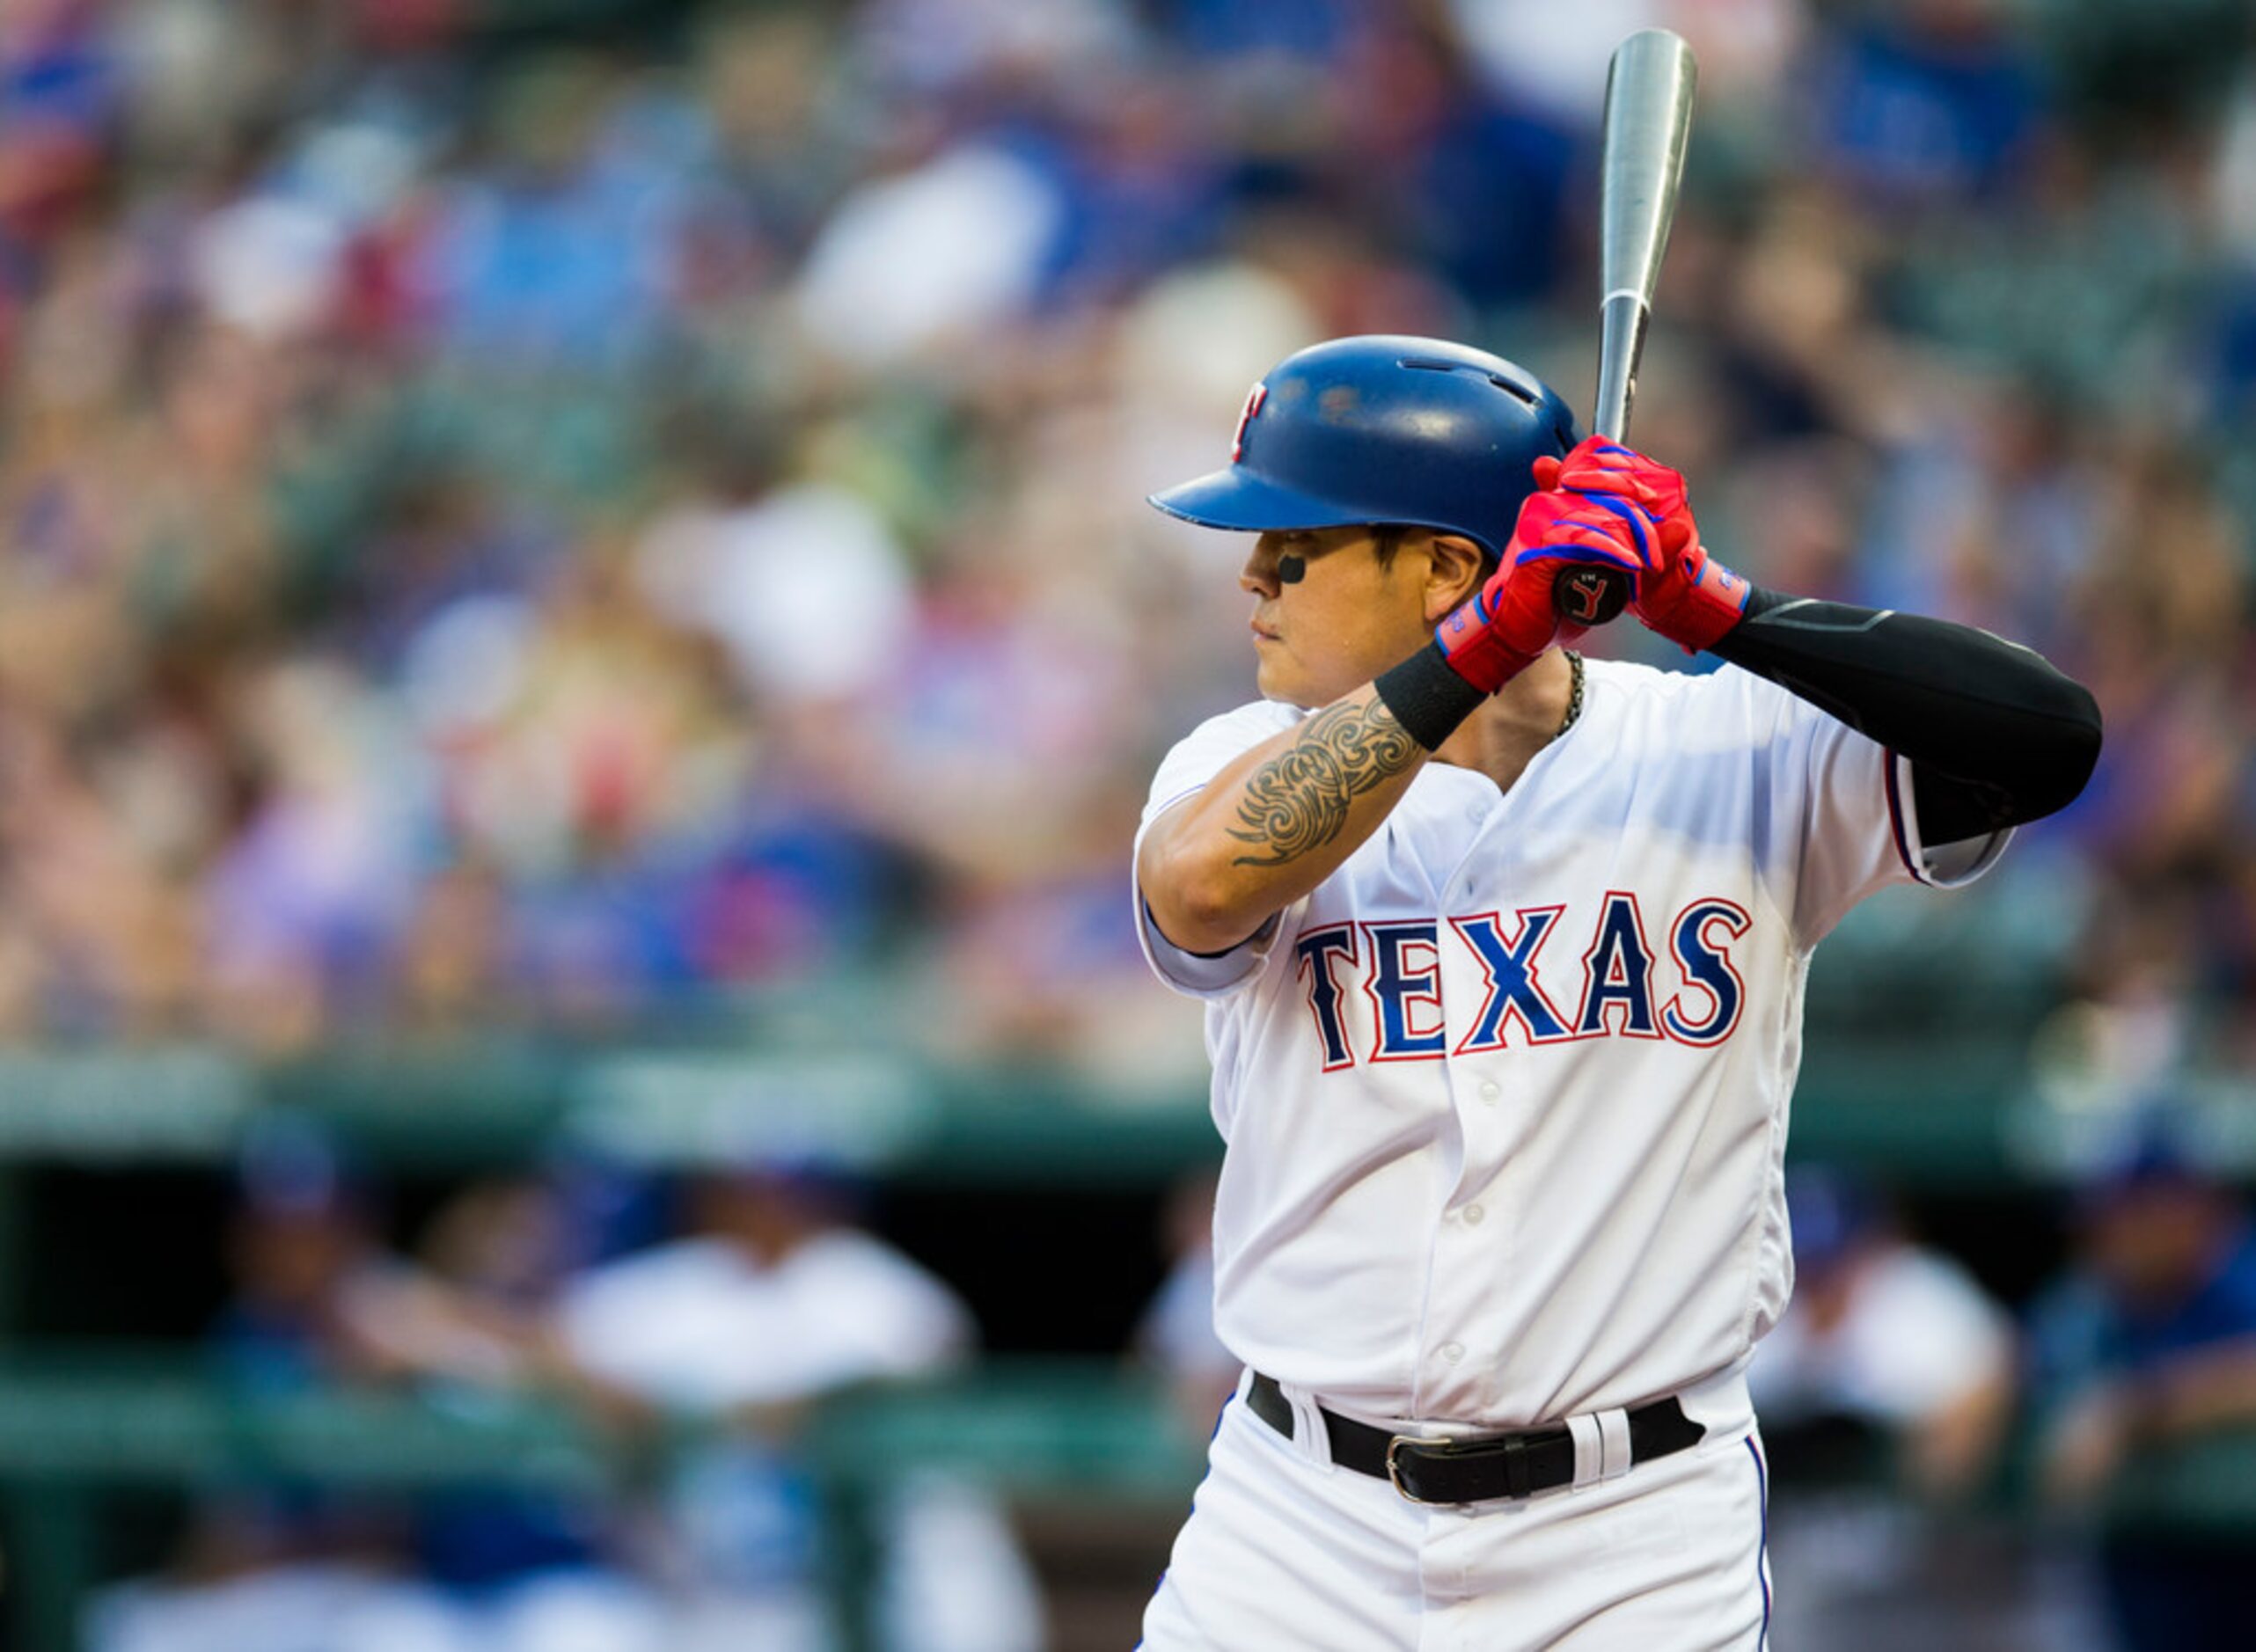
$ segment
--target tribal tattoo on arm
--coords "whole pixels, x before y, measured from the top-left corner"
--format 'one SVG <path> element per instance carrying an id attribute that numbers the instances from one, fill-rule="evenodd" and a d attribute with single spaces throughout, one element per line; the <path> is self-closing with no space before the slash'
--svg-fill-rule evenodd
<path id="1" fill-rule="evenodd" d="M 1357 798 L 1414 765 L 1429 753 L 1403 727 L 1383 700 L 1374 699 L 1330 706 L 1309 719 L 1293 744 L 1249 776 L 1236 814 L 1241 825 L 1228 829 L 1228 836 L 1257 850 L 1234 858 L 1234 866 L 1283 866 L 1337 838 Z"/>

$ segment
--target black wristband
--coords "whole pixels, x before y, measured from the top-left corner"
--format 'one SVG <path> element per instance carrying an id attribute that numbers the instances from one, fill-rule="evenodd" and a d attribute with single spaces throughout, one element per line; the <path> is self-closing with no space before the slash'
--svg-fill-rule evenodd
<path id="1" fill-rule="evenodd" d="M 1406 732 L 1429 752 L 1436 750 L 1488 696 L 1451 668 L 1437 641 L 1423 648 L 1379 676 L 1373 683 L 1378 697 Z"/>

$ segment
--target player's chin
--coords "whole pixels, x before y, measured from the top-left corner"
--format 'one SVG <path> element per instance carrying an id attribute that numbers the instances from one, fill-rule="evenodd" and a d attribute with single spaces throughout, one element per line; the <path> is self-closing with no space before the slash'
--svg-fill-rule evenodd
<path id="1" fill-rule="evenodd" d="M 1304 698 L 1301 674 L 1292 669 L 1292 662 L 1275 639 L 1256 640 L 1256 685 L 1262 698 L 1303 705 L 1312 703 Z"/>

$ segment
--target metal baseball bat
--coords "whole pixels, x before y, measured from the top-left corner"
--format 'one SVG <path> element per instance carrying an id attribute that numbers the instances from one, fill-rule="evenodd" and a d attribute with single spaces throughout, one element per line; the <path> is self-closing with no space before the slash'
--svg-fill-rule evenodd
<path id="1" fill-rule="evenodd" d="M 1605 104 L 1600 212 L 1600 350 L 1593 432 L 1616 441 L 1626 438 L 1652 300 L 1676 206 L 1696 87 L 1696 63 L 1686 41 L 1670 31 L 1649 28 L 1625 39 L 1611 59 Z M 1554 587 L 1554 603 L 1562 618 L 1584 625 L 1604 624 L 1621 613 L 1630 596 L 1628 576 L 1609 568 L 1584 568 L 1562 577 Z"/>

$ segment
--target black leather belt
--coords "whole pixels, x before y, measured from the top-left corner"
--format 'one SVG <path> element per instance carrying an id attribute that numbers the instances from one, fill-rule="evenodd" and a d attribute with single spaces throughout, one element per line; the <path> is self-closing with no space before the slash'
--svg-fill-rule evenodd
<path id="1" fill-rule="evenodd" d="M 1573 1436 L 1567 1428 L 1457 1439 L 1398 1435 L 1321 1409 L 1333 1463 L 1389 1482 L 1405 1497 L 1417 1502 L 1454 1504 L 1527 1495 L 1574 1483 L 1577 1456 Z M 1676 1397 L 1671 1396 L 1626 1412 L 1632 1466 L 1673 1454 L 1701 1441 L 1707 1430 L 1687 1416 Z M 1247 1404 L 1254 1414 L 1289 1439 L 1294 1435 L 1293 1407 L 1275 1379 L 1256 1372 L 1248 1393 Z"/>

